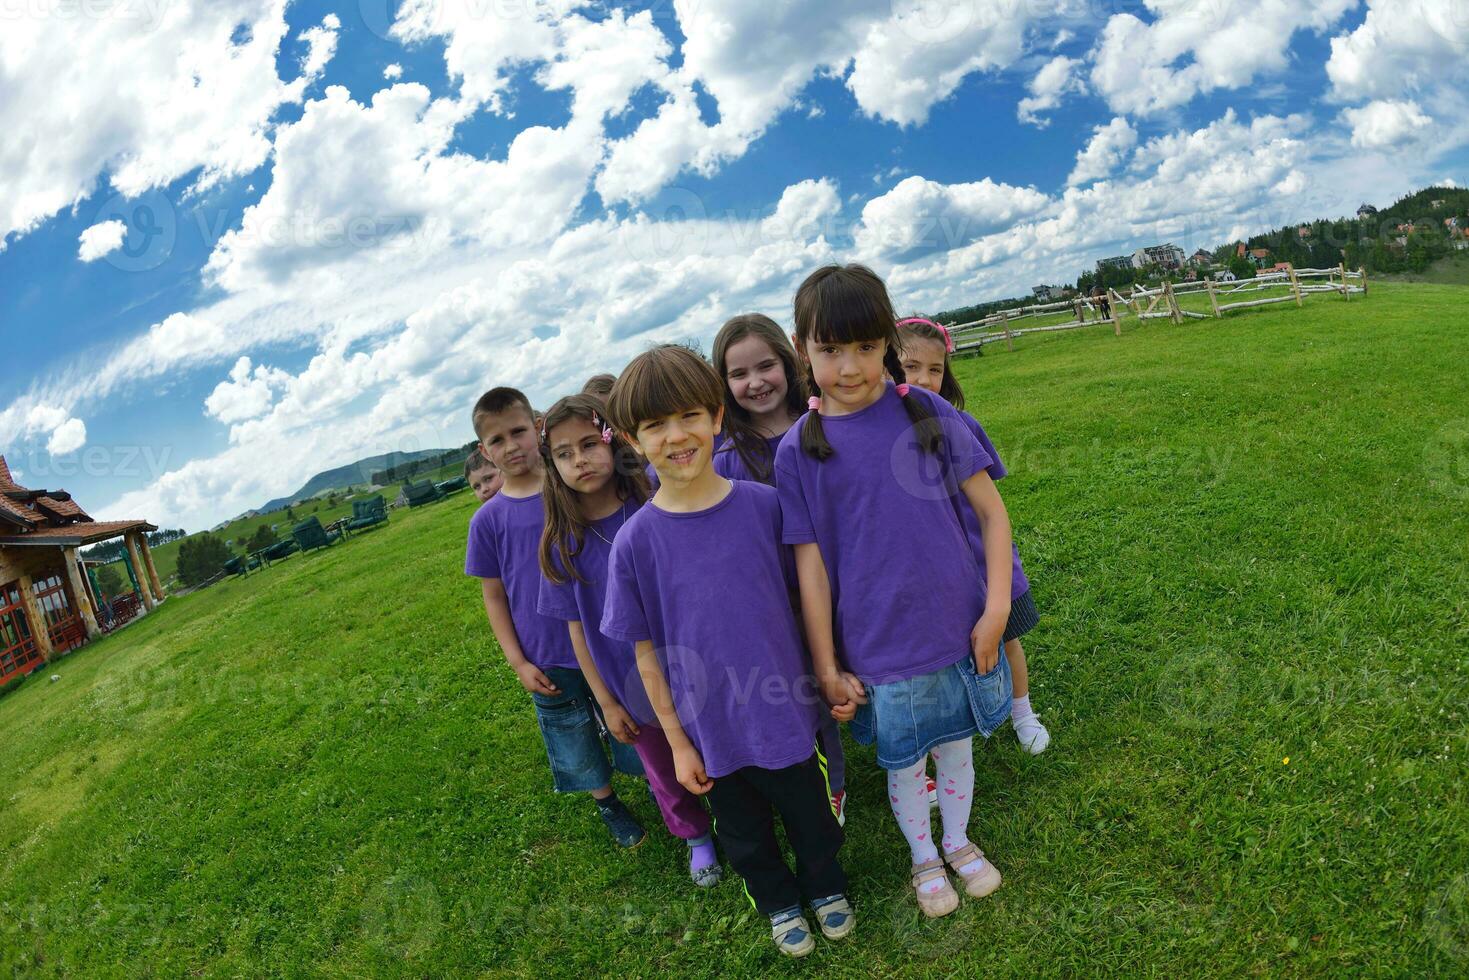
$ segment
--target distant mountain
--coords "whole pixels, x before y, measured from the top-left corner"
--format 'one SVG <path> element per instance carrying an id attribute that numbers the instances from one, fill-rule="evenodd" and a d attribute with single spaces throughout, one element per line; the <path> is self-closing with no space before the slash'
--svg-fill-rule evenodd
<path id="1" fill-rule="evenodd" d="M 325 490 L 340 489 L 368 483 L 372 473 L 431 457 L 439 456 L 450 451 L 445 449 L 429 449 L 412 452 L 394 452 L 364 458 L 346 465 L 318 473 L 309 480 L 294 494 L 273 500 L 260 507 L 259 512 L 266 513 L 281 509 L 294 502 L 309 498 Z"/>

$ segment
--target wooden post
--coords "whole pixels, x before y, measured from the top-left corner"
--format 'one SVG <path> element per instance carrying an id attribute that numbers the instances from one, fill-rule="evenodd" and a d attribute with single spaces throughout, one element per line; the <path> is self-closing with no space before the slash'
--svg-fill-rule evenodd
<path id="1" fill-rule="evenodd" d="M 1349 285 L 1344 262 L 1338 264 L 1338 272 L 1341 277 L 1341 290 L 1344 300 L 1350 301 L 1350 292 Z"/>
<path id="2" fill-rule="evenodd" d="M 1114 328 L 1114 334 L 1119 338 L 1122 334 L 1120 324 L 1120 315 L 1115 305 L 1109 297 L 1108 302 L 1108 306 L 1111 317 L 1112 324 Z"/>
<path id="3" fill-rule="evenodd" d="M 1183 320 L 1176 297 L 1172 288 L 1171 282 L 1165 279 L 1163 283 L 1164 294 L 1167 300 L 1171 321 L 1175 324 L 1180 324 Z"/>
<path id="4" fill-rule="evenodd" d="M 137 579 L 138 591 L 144 613 L 151 612 L 155 604 L 149 586 L 146 566 L 142 564 L 134 534 L 130 532 L 124 535 L 125 544 L 134 568 L 138 572 Z"/>
<path id="5" fill-rule="evenodd" d="M 88 640 L 96 639 L 101 633 L 98 625 L 91 595 L 80 569 L 77 548 L 67 546 L 63 551 L 63 557 L 74 600 L 81 612 Z"/>
<path id="6" fill-rule="evenodd" d="M 32 578 L 28 575 L 21 575 L 18 581 L 27 618 L 31 628 L 31 633 L 37 649 L 43 660 L 49 661 L 53 653 L 49 632 L 49 625 L 35 601 L 32 588 Z"/>
<path id="7" fill-rule="evenodd" d="M 1214 281 L 1211 277 L 1206 277 L 1207 288 L 1213 312 L 1215 318 L 1221 318 Z"/>
<path id="8" fill-rule="evenodd" d="M 157 572 L 151 552 L 151 548 L 147 541 L 146 532 L 139 535 L 139 545 L 150 583 L 156 602 L 163 602 L 165 594 Z"/>
<path id="9" fill-rule="evenodd" d="M 1292 288 L 1294 292 L 1295 298 L 1298 308 L 1303 305 L 1299 281 L 1294 268 L 1293 264 L 1287 271 Z"/>
<path id="10" fill-rule="evenodd" d="M 1004 331 L 1007 344 L 1007 350 L 1013 351 L 1013 342 L 1011 332 L 1009 326 L 1009 315 L 1008 310 L 1002 310 L 1002 314 L 1004 326 Z"/>
<path id="11" fill-rule="evenodd" d="M 1364 297 L 1367 293 L 1368 281 L 1367 275 L 1363 266 L 1359 266 L 1359 275 L 1361 279 L 1361 286 Z"/>

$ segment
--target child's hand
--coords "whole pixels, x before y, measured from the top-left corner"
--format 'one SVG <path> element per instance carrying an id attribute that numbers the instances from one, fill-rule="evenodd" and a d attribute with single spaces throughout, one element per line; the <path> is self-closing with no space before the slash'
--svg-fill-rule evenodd
<path id="1" fill-rule="evenodd" d="M 677 781 L 696 796 L 706 794 L 713 787 L 713 780 L 707 776 L 702 759 L 698 751 L 691 745 L 673 751 Z"/>
<path id="2" fill-rule="evenodd" d="M 524 689 L 533 694 L 556 695 L 562 693 L 537 666 L 527 660 L 521 664 L 514 667 L 517 676 Z"/>
<path id="3" fill-rule="evenodd" d="M 1004 631 L 1006 621 L 986 614 L 981 616 L 971 633 L 971 641 L 974 659 L 979 673 L 984 674 L 994 669 L 998 660 L 1001 641 Z"/>
<path id="4" fill-rule="evenodd" d="M 833 717 L 839 720 L 848 720 L 855 715 L 856 706 L 867 702 L 864 688 L 860 680 L 847 671 L 835 671 L 819 678 L 822 694 L 825 700 L 832 706 Z M 848 714 L 838 714 L 839 710 Z"/>
<path id="5" fill-rule="evenodd" d="M 603 716 L 610 734 L 620 742 L 624 744 L 632 744 L 639 734 L 639 729 L 633 718 L 620 704 L 613 703 L 609 705 L 601 705 Z"/>

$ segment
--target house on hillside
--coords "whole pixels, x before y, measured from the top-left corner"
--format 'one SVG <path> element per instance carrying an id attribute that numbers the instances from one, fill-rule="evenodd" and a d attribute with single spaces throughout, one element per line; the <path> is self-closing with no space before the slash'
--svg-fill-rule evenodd
<path id="1" fill-rule="evenodd" d="M 1445 199 L 1435 199 L 1430 202 L 1431 208 L 1436 210 L 1444 207 L 1446 203 Z"/>
<path id="2" fill-rule="evenodd" d="M 164 596 L 145 534 L 158 528 L 145 520 L 95 521 L 63 490 L 30 490 L 15 483 L 4 457 L 0 455 L 0 683 L 14 675 L 29 673 L 55 655 L 67 652 L 132 618 L 152 610 Z M 124 562 L 135 589 L 135 597 L 104 606 L 99 589 L 78 553 L 78 548 L 121 537 L 125 544 Z"/>
<path id="3" fill-rule="evenodd" d="M 1261 268 L 1269 262 L 1271 251 L 1267 248 L 1261 247 L 1249 250 L 1248 256 L 1257 268 Z"/>
<path id="4" fill-rule="evenodd" d="M 1129 255 L 1122 255 L 1096 260 L 1096 268 L 1099 274 L 1109 268 L 1116 269 L 1123 269 L 1132 268 L 1132 257 Z"/>
<path id="5" fill-rule="evenodd" d="M 1206 267 L 1214 263 L 1213 254 L 1201 248 L 1196 251 L 1188 260 L 1190 264 L 1196 267 Z"/>
<path id="6" fill-rule="evenodd" d="M 1061 300 L 1072 291 L 1070 287 L 1062 285 L 1038 285 L 1033 287 L 1033 293 L 1037 301 L 1043 303 Z"/>
<path id="7" fill-rule="evenodd" d="M 1359 220 L 1364 220 L 1378 213 L 1378 209 L 1371 205 L 1364 203 L 1356 211 Z"/>
<path id="8" fill-rule="evenodd" d="M 1184 260 L 1184 251 L 1179 247 L 1168 242 L 1167 244 L 1150 246 L 1136 250 L 1131 257 L 1131 262 L 1134 268 L 1141 269 L 1153 264 L 1166 269 L 1175 269 L 1180 267 Z"/>
<path id="9" fill-rule="evenodd" d="M 1237 281 L 1236 275 L 1231 271 L 1226 269 L 1215 278 L 1215 281 L 1220 282 L 1233 282 Z"/>

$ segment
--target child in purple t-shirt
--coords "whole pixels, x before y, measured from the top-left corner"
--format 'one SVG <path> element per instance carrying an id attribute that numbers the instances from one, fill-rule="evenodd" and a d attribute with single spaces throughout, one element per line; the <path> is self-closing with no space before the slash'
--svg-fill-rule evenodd
<path id="1" fill-rule="evenodd" d="M 717 474 L 731 480 L 753 480 L 773 486 L 775 452 L 783 435 L 806 410 L 798 360 L 789 339 L 774 321 L 759 313 L 739 315 L 727 321 L 715 337 L 712 350 L 713 367 L 724 383 L 724 443 L 716 447 L 713 464 Z M 846 821 L 845 762 L 838 723 L 825 712 L 819 735 L 828 764 L 828 775 L 839 824 Z"/>
<path id="2" fill-rule="evenodd" d="M 672 750 L 678 781 L 693 793 L 708 796 L 726 855 L 759 912 L 770 917 L 773 938 L 782 953 L 801 957 L 815 946 L 801 903 L 811 904 L 821 931 L 832 940 L 847 935 L 855 924 L 838 855 L 844 832 L 835 818 L 815 736 L 821 706 L 790 600 L 795 576 L 781 538 L 780 506 L 773 489 L 754 482 L 730 482 L 713 471 L 710 460 L 723 409 L 720 379 L 703 359 L 686 348 L 670 345 L 649 350 L 627 365 L 608 399 L 609 417 L 658 471 L 659 490 L 613 539 L 602 633 L 633 644 L 645 689 Z M 783 859 L 772 825 L 778 811 L 797 861 L 794 875 Z"/>
<path id="3" fill-rule="evenodd" d="M 804 280 L 795 297 L 796 348 L 806 366 L 811 409 L 785 434 L 775 459 L 786 543 L 795 544 L 807 638 L 822 692 L 834 706 L 861 705 L 852 727 L 859 740 L 876 740 L 878 764 L 888 772 L 888 794 L 895 818 L 911 849 L 911 882 L 921 911 L 930 916 L 949 914 L 960 902 L 944 870 L 947 862 L 972 897 L 984 897 L 1000 885 L 1000 873 L 967 838 L 974 783 L 972 736 L 991 733 L 1009 713 L 1009 676 L 999 645 L 1010 607 L 1010 530 L 1003 503 L 984 469 L 992 460 L 942 399 L 905 383 L 893 309 L 882 281 L 868 269 L 854 266 L 821 268 Z M 950 497 L 962 492 L 980 516 L 989 562 L 983 582 Z M 931 834 L 924 760 L 931 751 L 935 758 L 943 832 L 942 857 Z"/>
<path id="4" fill-rule="evenodd" d="M 708 816 L 701 801 L 678 782 L 671 749 L 650 708 L 638 671 L 632 644 L 603 635 L 601 626 L 612 540 L 650 494 L 635 451 L 604 422 L 605 408 L 599 395 L 583 394 L 560 399 L 543 417 L 540 450 L 547 460 L 544 498 L 547 523 L 538 548 L 542 577 L 537 606 L 539 613 L 566 622 L 576 658 L 613 737 L 636 751 L 668 830 L 688 843 L 690 875 L 699 887 L 716 885 L 721 876 Z"/>
<path id="5" fill-rule="evenodd" d="M 532 410 L 525 396 L 515 388 L 497 387 L 483 394 L 474 407 L 472 421 L 483 452 L 503 476 L 502 490 L 477 510 L 470 522 L 465 564 L 465 574 L 482 579 L 483 600 L 489 622 L 506 659 L 533 700 L 557 792 L 590 792 L 606 825 L 619 846 L 632 847 L 641 841 L 645 832 L 610 787 L 612 764 L 626 773 L 642 774 L 637 756 L 614 741 L 610 766 L 592 693 L 583 676 L 564 623 L 536 611 L 541 575 L 537 556 L 544 523 L 541 489 L 543 471 Z"/>

